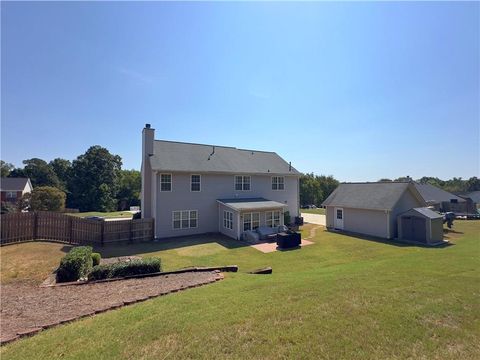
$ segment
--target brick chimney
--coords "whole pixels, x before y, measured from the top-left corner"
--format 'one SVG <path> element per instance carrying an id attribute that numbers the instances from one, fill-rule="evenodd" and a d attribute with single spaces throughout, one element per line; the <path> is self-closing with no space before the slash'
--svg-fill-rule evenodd
<path id="1" fill-rule="evenodd" d="M 142 218 L 152 218 L 152 204 L 154 200 L 152 197 L 153 196 L 152 185 L 152 181 L 153 175 L 149 158 L 154 154 L 154 136 L 155 130 L 151 128 L 150 124 L 146 124 L 142 132 L 142 162 L 141 171 L 142 181 L 141 200 L 141 204 Z"/>

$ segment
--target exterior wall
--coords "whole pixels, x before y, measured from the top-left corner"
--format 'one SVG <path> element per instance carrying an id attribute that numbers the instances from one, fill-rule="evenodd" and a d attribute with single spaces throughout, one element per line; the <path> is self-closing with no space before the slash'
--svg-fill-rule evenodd
<path id="1" fill-rule="evenodd" d="M 334 207 L 332 206 L 328 206 L 327 205 L 325 215 L 326 213 L 326 227 L 329 228 L 333 228 L 334 226 Z"/>
<path id="2" fill-rule="evenodd" d="M 239 218 L 238 213 L 230 208 L 229 208 L 222 204 L 218 204 L 218 231 L 223 234 L 230 237 L 237 239 L 238 235 Z M 229 229 L 224 227 L 223 220 L 223 214 L 225 210 L 233 213 L 233 229 Z"/>
<path id="3" fill-rule="evenodd" d="M 397 221 L 398 215 L 399 215 L 413 208 L 419 207 L 423 207 L 425 205 L 420 200 L 413 195 L 411 191 L 407 190 L 400 199 L 392 210 L 390 214 L 390 237 L 395 238 L 399 237 Z"/>
<path id="4" fill-rule="evenodd" d="M 9 191 L 1 191 L 1 201 L 5 202 L 5 201 L 13 203 L 15 203 L 22 198 L 22 191 L 16 191 L 17 196 L 15 199 L 9 198 L 7 200 L 7 192 L 11 192 Z"/>
<path id="5" fill-rule="evenodd" d="M 378 237 L 385 238 L 387 237 L 387 214 L 385 211 L 360 209 L 343 208 L 344 231 L 347 231 L 362 234 Z"/>
<path id="6" fill-rule="evenodd" d="M 439 218 L 438 219 L 434 219 L 430 222 L 431 230 L 431 235 L 430 242 L 439 242 L 444 240 L 443 235 L 443 219 Z"/>
<path id="7" fill-rule="evenodd" d="M 271 189 L 271 175 L 251 175 L 251 191 L 234 191 L 234 174 L 201 174 L 201 192 L 190 192 L 190 179 L 191 173 L 172 173 L 172 192 L 160 192 L 159 176 L 155 177 L 156 200 L 154 206 L 156 238 L 180 236 L 219 231 L 219 205 L 216 199 L 229 198 L 249 198 L 260 197 L 286 204 L 291 217 L 299 216 L 298 200 L 298 186 L 299 176 L 285 176 L 285 190 L 277 191 Z M 184 229 L 172 230 L 172 214 L 173 210 L 198 210 L 198 227 L 193 229 Z M 223 226 L 223 211 L 222 213 L 222 228 Z"/>

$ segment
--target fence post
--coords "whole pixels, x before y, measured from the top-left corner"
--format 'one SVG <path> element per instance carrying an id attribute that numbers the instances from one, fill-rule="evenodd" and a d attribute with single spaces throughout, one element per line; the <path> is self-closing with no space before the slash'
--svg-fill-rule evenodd
<path id="1" fill-rule="evenodd" d="M 35 240 L 37 239 L 38 229 L 38 212 L 34 212 L 33 230 L 33 240 Z"/>
<path id="2" fill-rule="evenodd" d="M 68 221 L 69 227 L 69 243 L 73 243 L 73 216 L 71 216 Z"/>
<path id="3" fill-rule="evenodd" d="M 132 238 L 133 226 L 133 221 L 135 220 L 132 220 L 134 219 L 130 220 L 129 225 L 129 242 L 132 242 Z"/>
<path id="4" fill-rule="evenodd" d="M 104 236 L 105 226 L 104 228 L 105 221 L 103 218 L 101 221 L 101 244 L 103 247 L 104 243 Z"/>

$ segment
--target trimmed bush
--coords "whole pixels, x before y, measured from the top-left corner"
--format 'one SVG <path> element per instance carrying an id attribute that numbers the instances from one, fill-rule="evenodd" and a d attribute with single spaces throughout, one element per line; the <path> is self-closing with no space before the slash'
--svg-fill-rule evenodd
<path id="1" fill-rule="evenodd" d="M 161 272 L 161 260 L 158 258 L 144 258 L 146 259 L 133 260 L 126 262 L 119 262 L 111 264 L 107 264 L 94 266 L 88 277 L 89 280 L 100 280 L 110 278 L 126 277 L 126 276 L 146 274 Z"/>
<path id="2" fill-rule="evenodd" d="M 92 253 L 92 256 L 93 266 L 99 265 L 100 263 L 101 258 L 101 254 L 99 253 Z"/>
<path id="3" fill-rule="evenodd" d="M 83 246 L 79 247 L 75 247 L 66 255 L 61 259 L 59 267 L 56 274 L 57 282 L 65 282 L 76 281 L 82 278 L 86 278 L 91 271 L 93 262 L 92 257 L 92 248 L 89 246 Z"/>

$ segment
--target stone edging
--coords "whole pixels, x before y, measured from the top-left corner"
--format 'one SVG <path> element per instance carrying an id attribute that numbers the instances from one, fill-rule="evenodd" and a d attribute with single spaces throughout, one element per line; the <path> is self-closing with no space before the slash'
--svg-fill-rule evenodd
<path id="1" fill-rule="evenodd" d="M 79 319 L 88 317 L 125 306 L 130 305 L 153 298 L 166 295 L 188 289 L 198 287 L 216 282 L 224 279 L 224 275 L 218 270 L 216 270 L 215 278 L 211 280 L 206 281 L 193 285 L 183 286 L 179 288 L 160 292 L 158 294 L 146 296 L 133 300 L 127 300 L 129 301 L 115 303 L 106 307 L 101 308 L 91 312 L 74 317 L 69 318 L 50 323 L 46 323 L 28 330 L 20 332 L 12 336 L 0 338 L 0 345 L 4 345 L 24 337 L 35 335 L 39 332 L 59 325 L 68 323 Z M 112 279 L 115 280 L 123 280 L 121 279 Z"/>
<path id="2" fill-rule="evenodd" d="M 148 274 L 131 275 L 124 277 L 106 279 L 91 281 L 78 281 L 72 282 L 58 283 L 46 285 L 40 285 L 40 287 L 46 287 L 69 286 L 74 286 L 92 284 L 100 283 L 117 281 L 130 279 L 151 277 L 158 276 L 191 272 L 207 272 L 211 271 L 228 272 L 238 272 L 238 265 L 227 265 L 229 266 L 205 267 L 193 267 L 165 272 L 150 273 Z"/>

